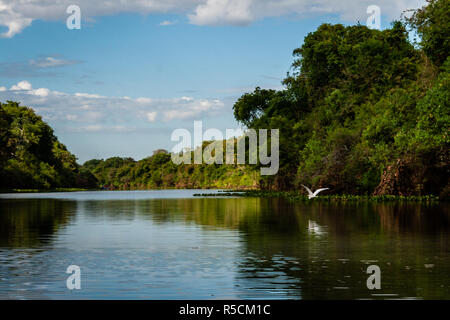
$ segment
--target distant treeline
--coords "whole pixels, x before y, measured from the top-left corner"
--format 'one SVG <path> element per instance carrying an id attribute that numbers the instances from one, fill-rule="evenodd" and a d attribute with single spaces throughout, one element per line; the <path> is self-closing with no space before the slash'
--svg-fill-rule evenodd
<path id="1" fill-rule="evenodd" d="M 431 194 L 448 196 L 450 189 L 450 60 L 450 2 L 446 0 L 430 0 L 426 6 L 413 12 L 409 18 L 393 22 L 391 28 L 382 31 L 370 29 L 361 25 L 350 26 L 323 24 L 314 32 L 307 35 L 302 46 L 293 51 L 294 59 L 291 70 L 283 81 L 285 90 L 267 90 L 259 88 L 240 97 L 234 106 L 234 115 L 237 121 L 251 129 L 280 129 L 280 170 L 276 176 L 260 176 L 258 165 L 174 165 L 167 153 L 161 152 L 140 161 L 126 158 L 112 158 L 105 160 L 90 160 L 81 167 L 77 166 L 74 158 L 54 137 L 47 127 L 38 132 L 46 138 L 38 142 L 23 138 L 25 122 L 20 122 L 21 113 L 12 110 L 23 110 L 11 103 L 2 106 L 8 116 L 4 120 L 10 129 L 4 132 L 2 123 L 1 174 L 7 178 L 4 186 L 23 185 L 28 181 L 45 186 L 90 184 L 94 175 L 98 185 L 121 189 L 132 188 L 192 188 L 211 187 L 287 190 L 300 189 L 301 182 L 312 187 L 327 186 L 336 194 L 415 195 Z M 407 31 L 413 31 L 421 40 L 417 43 L 410 43 Z M 27 109 L 30 118 L 37 117 Z"/>
<path id="2" fill-rule="evenodd" d="M 203 188 L 258 188 L 259 172 L 249 167 L 241 165 L 224 165 L 214 164 L 210 165 L 204 164 L 199 165 L 195 164 L 183 164 L 177 165 L 172 162 L 171 155 L 163 151 L 157 153 L 152 156 L 139 161 L 135 161 L 130 158 L 123 158 L 115 157 L 104 160 L 91 160 L 84 163 L 83 167 L 94 174 L 102 187 L 110 189 L 144 189 L 167 188 L 190 188 L 194 189 Z"/>

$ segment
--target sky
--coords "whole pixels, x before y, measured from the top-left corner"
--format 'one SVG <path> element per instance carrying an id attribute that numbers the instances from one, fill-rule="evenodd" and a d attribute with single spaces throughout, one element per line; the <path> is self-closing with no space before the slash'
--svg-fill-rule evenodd
<path id="1" fill-rule="evenodd" d="M 232 106 L 242 94 L 260 88 L 283 89 L 281 82 L 293 62 L 292 51 L 302 45 L 303 38 L 323 23 L 365 24 L 369 16 L 366 9 L 371 5 L 378 5 L 381 15 L 381 29 L 385 28 L 405 10 L 423 6 L 424 0 L 278 0 L 102 0 L 96 1 L 0 0 L 0 102 L 12 100 L 34 109 L 55 130 L 55 134 L 81 162 L 94 158 L 103 159 L 114 156 L 132 157 L 138 160 L 151 155 L 154 150 L 161 148 L 171 150 L 178 143 L 171 140 L 171 133 L 178 128 L 185 128 L 193 132 L 194 119 L 203 121 L 203 129 L 216 128 L 223 131 L 240 127 L 233 117 Z M 72 12 L 66 13 L 70 4 L 80 7 L 80 29 L 69 29 L 66 23 Z"/>

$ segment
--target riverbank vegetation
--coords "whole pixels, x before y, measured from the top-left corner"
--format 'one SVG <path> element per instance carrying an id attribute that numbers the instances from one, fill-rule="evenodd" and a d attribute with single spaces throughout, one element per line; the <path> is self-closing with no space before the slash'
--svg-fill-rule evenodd
<path id="1" fill-rule="evenodd" d="M 0 190 L 27 189 L 82 188 L 97 188 L 97 180 L 91 173 L 77 164 L 75 156 L 68 151 L 65 145 L 58 141 L 51 127 L 47 124 L 30 108 L 24 107 L 15 102 L 9 101 L 0 104 Z"/>
<path id="2" fill-rule="evenodd" d="M 366 195 L 350 195 L 346 194 L 340 195 L 321 195 L 318 197 L 310 199 L 306 195 L 300 194 L 296 191 L 275 191 L 253 190 L 225 190 L 224 192 L 212 193 L 198 193 L 193 195 L 197 197 L 230 197 L 263 198 L 280 198 L 295 202 L 302 201 L 338 202 L 366 201 L 373 202 L 399 201 L 418 202 L 435 202 L 440 201 L 439 197 L 431 195 L 419 196 L 407 196 L 385 195 L 374 196 Z M 448 200 L 447 198 L 442 200 Z"/>
<path id="3" fill-rule="evenodd" d="M 450 10 L 449 1 L 430 1 L 428 7 L 415 12 L 412 18 L 394 22 L 391 28 L 382 31 L 369 29 L 363 25 L 348 26 L 323 24 L 314 32 L 307 35 L 302 46 L 294 51 L 295 58 L 291 72 L 284 80 L 286 89 L 281 91 L 258 89 L 242 96 L 233 107 L 236 119 L 250 128 L 280 128 L 280 171 L 277 176 L 267 177 L 265 183 L 270 189 L 279 190 L 300 189 L 300 183 L 315 187 L 326 186 L 341 194 L 393 194 L 400 195 L 449 194 L 450 156 L 450 62 L 449 58 Z M 407 26 L 417 31 L 422 40 L 417 48 L 409 41 Z"/>

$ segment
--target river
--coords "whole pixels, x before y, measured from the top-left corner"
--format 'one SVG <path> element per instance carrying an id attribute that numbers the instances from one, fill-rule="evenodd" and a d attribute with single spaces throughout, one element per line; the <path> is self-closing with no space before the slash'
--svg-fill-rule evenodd
<path id="1" fill-rule="evenodd" d="M 0 194 L 0 299 L 384 299 L 388 298 L 425 299 L 450 299 L 450 207 L 448 203 L 372 203 L 368 202 L 328 203 L 317 201 L 293 203 L 280 199 L 226 197 L 193 197 L 194 193 L 217 192 L 213 190 L 161 190 L 157 191 L 101 191 L 48 193 Z M 81 289 L 68 290 L 66 269 L 71 265 L 79 266 Z M 373 264 L 379 267 L 381 288 L 369 290 L 366 283 L 369 276 L 366 269 Z"/>

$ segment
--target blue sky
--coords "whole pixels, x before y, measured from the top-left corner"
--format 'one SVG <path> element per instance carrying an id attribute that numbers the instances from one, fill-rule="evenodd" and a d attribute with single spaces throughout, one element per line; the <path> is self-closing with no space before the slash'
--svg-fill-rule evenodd
<path id="1" fill-rule="evenodd" d="M 157 148 L 171 149 L 177 142 L 170 141 L 171 132 L 178 127 L 193 130 L 193 120 L 203 120 L 204 129 L 213 127 L 222 130 L 238 127 L 232 116 L 232 105 L 240 95 L 257 87 L 280 89 L 283 78 L 290 69 L 293 49 L 301 46 L 303 38 L 324 22 L 349 24 L 367 21 L 367 5 L 377 1 L 315 1 L 294 0 L 277 2 L 266 0 L 244 0 L 239 3 L 235 0 L 110 1 L 109 7 L 99 1 L 94 4 L 84 1 L 50 4 L 44 1 L 32 1 L 28 6 L 16 6 L 14 2 L 0 0 L 0 32 L 4 33 L 0 40 L 0 101 L 15 100 L 33 108 L 53 127 L 58 138 L 83 162 L 92 158 L 106 158 L 112 156 L 131 156 L 138 160 L 151 154 Z M 384 1 L 379 1 L 383 28 L 404 9 L 417 7 L 422 1 L 414 0 L 397 1 Z M 71 3 L 80 4 L 81 16 L 81 30 L 68 30 L 65 9 Z"/>

